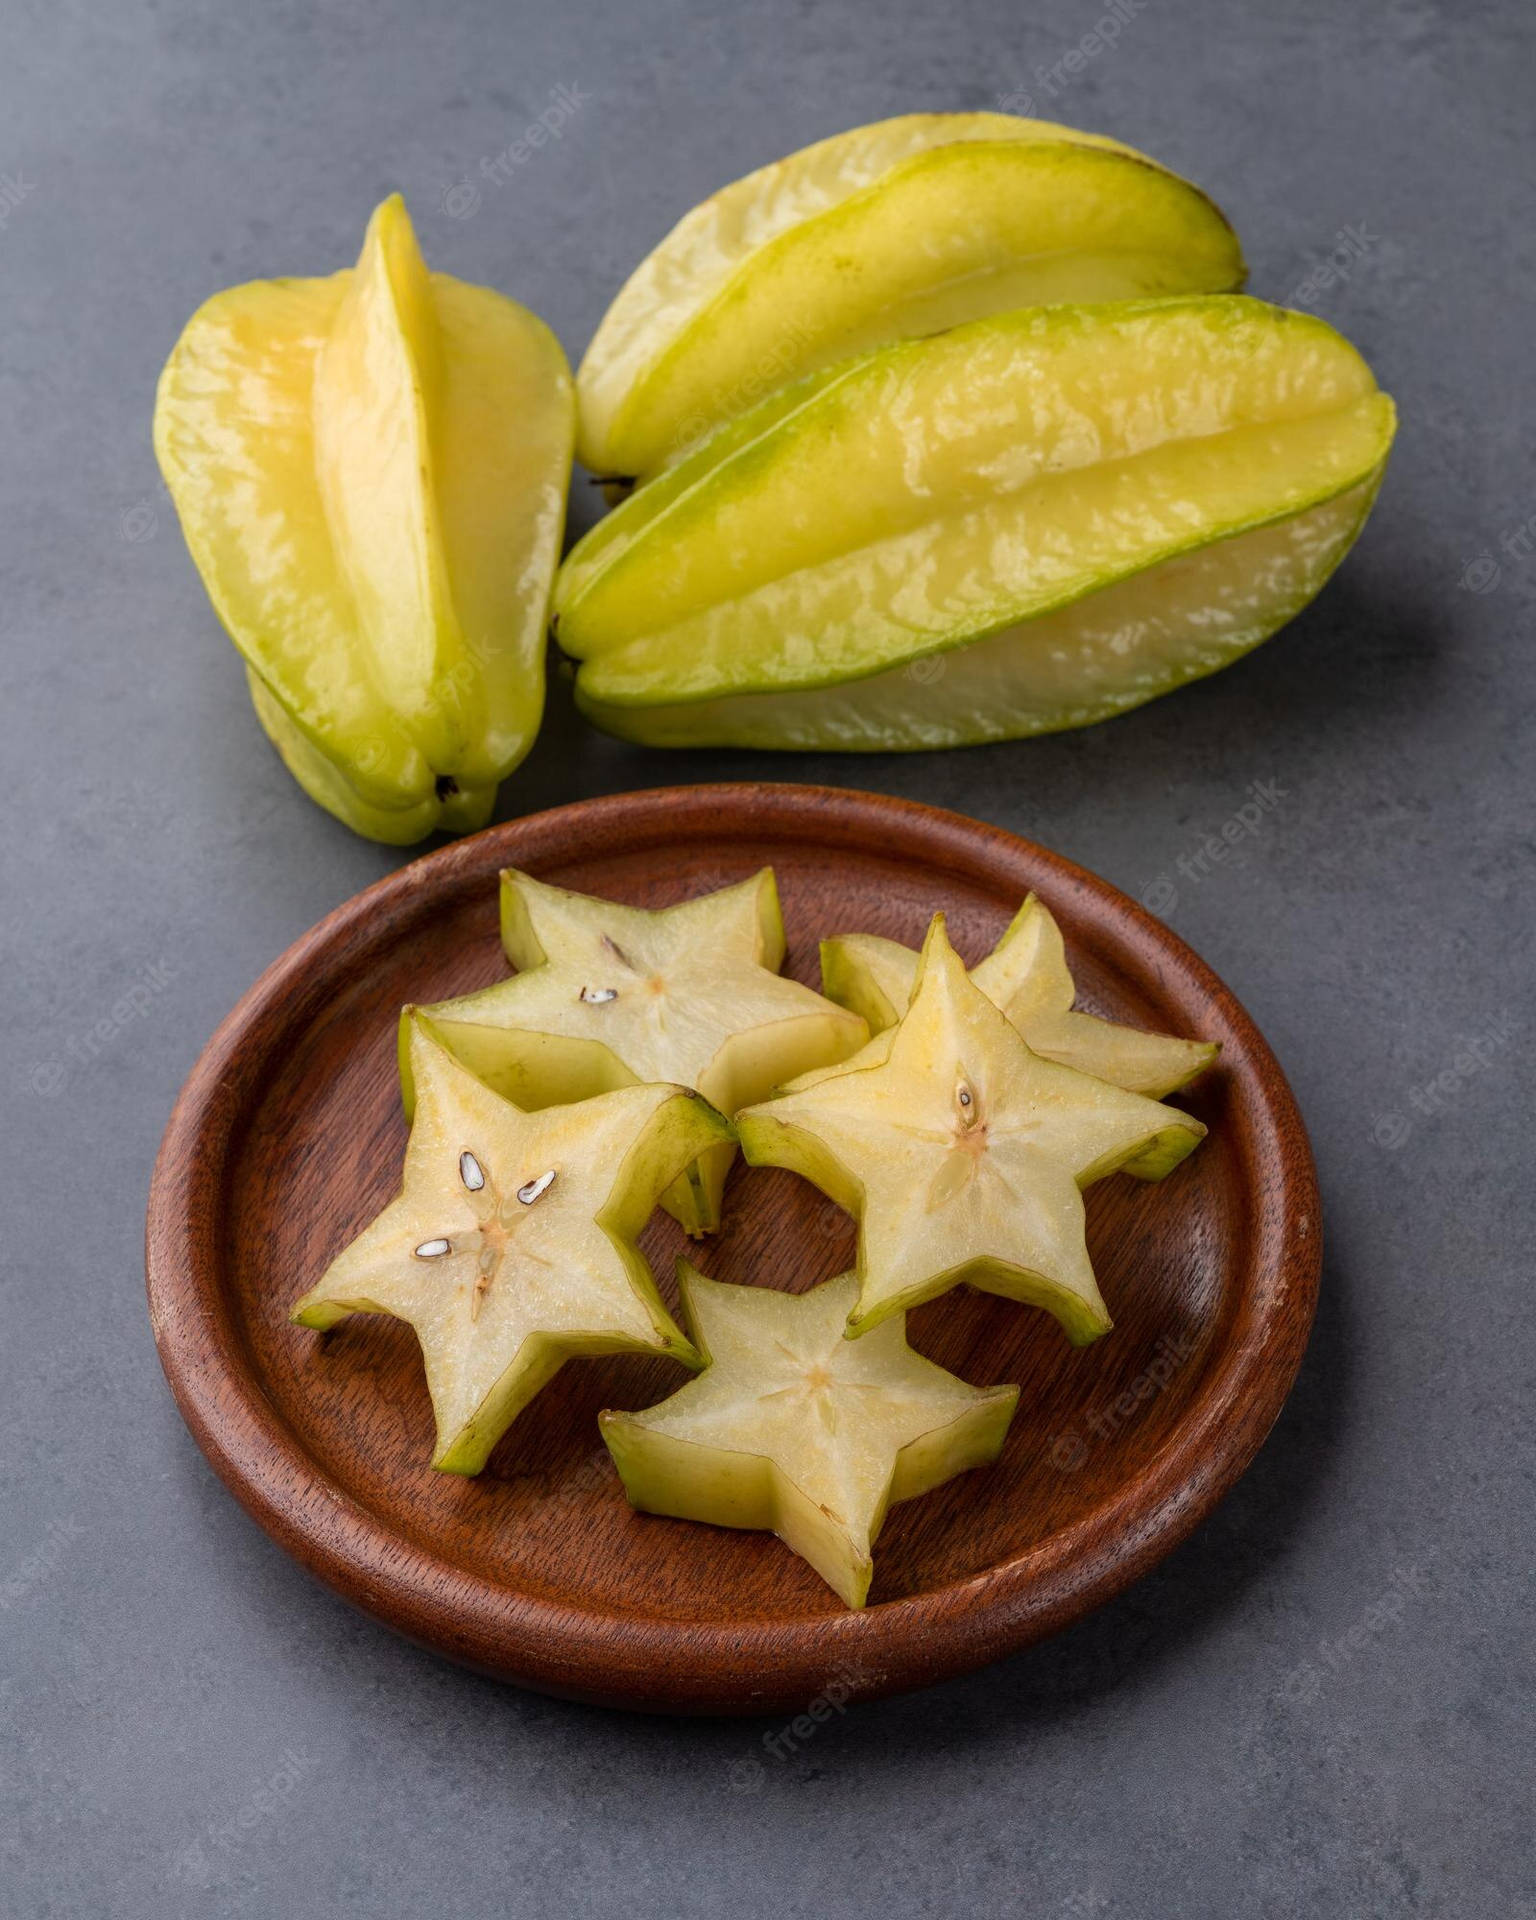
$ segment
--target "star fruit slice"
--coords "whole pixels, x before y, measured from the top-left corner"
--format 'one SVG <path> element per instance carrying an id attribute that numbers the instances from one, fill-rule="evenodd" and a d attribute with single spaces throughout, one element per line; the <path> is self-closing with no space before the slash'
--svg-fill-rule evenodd
<path id="1" fill-rule="evenodd" d="M 773 398 L 608 515 L 568 555 L 555 586 L 559 644 L 579 661 L 577 702 L 604 729 L 646 743 L 908 750 L 1013 737 L 1095 722 L 1226 665 L 1293 616 L 1320 588 L 1362 528 L 1393 440 L 1394 409 L 1355 350 L 1323 322 L 1240 297 L 1187 297 L 1003 314 L 864 356 Z"/>
<path id="2" fill-rule="evenodd" d="M 779 973 L 785 954 L 784 926 L 774 874 L 767 867 L 748 880 L 661 910 L 645 910 L 563 890 L 510 869 L 502 875 L 501 939 L 516 976 L 478 992 L 419 1011 L 442 1044 L 491 1087 L 526 1108 L 579 1099 L 632 1082 L 673 1082 L 692 1087 L 727 1115 L 801 1073 L 845 1059 L 868 1038 L 864 1019 Z M 664 1203 L 687 1230 L 698 1235 L 718 1226 L 722 1188 L 735 1152 L 730 1142 L 713 1149 Z M 402 1024 L 402 1080 L 408 1112 L 412 1096 L 408 1012 Z"/>
<path id="3" fill-rule="evenodd" d="M 1000 1451 L 1017 1403 L 1017 1386 L 975 1388 L 909 1349 L 899 1314 L 856 1343 L 842 1336 L 859 1290 L 855 1274 L 845 1274 L 801 1295 L 713 1281 L 679 1261 L 679 1281 L 688 1325 L 706 1370 L 658 1405 L 639 1412 L 603 1412 L 599 1424 L 632 1505 L 642 1511 L 729 1527 L 770 1530 L 809 1563 L 851 1609 L 864 1607 L 873 1572 L 872 1549 L 890 1505 L 923 1494 L 969 1468 L 992 1463 Z"/>
<path id="4" fill-rule="evenodd" d="M 737 1131 L 748 1163 L 788 1167 L 809 1179 L 859 1220 L 859 1296 L 846 1327 L 851 1337 L 962 1282 L 1048 1310 L 1075 1344 L 1087 1344 L 1112 1325 L 1086 1250 L 1082 1188 L 1122 1167 L 1156 1179 L 1183 1159 L 1205 1134 L 1204 1126 L 1186 1114 L 1038 1056 L 968 975 L 937 915 L 925 942 L 911 1004 L 898 1023 L 840 1071 L 812 1075 L 737 1117 Z"/>
<path id="5" fill-rule="evenodd" d="M 578 372 L 581 459 L 599 475 L 646 477 L 773 389 L 859 351 L 1025 305 L 1237 288 L 1246 272 L 1237 238 L 1220 212 L 1199 190 L 1128 146 L 1061 126 L 997 112 L 900 116 L 827 139 L 730 184 L 687 215 L 634 272 L 605 315 Z"/>
<path id="6" fill-rule="evenodd" d="M 1019 1030 L 1035 1054 L 1156 1100 L 1188 1084 L 1216 1058 L 1220 1045 L 1147 1032 L 1074 1010 L 1076 992 L 1059 926 L 1042 901 L 1031 892 L 993 950 L 970 971 L 970 978 Z M 918 952 L 878 935 L 854 932 L 821 942 L 822 983 L 827 996 L 865 1017 L 873 1036 L 892 1028 L 910 1003 L 920 964 Z"/>
<path id="7" fill-rule="evenodd" d="M 155 414 L 155 448 L 194 560 L 221 619 L 244 658 L 258 716 L 293 774 L 314 799 L 363 835 L 396 844 L 485 824 L 500 782 L 529 750 L 542 717 L 547 606 L 563 528 L 574 424 L 574 391 L 560 346 L 540 320 L 501 294 L 426 270 L 404 203 L 394 195 L 373 214 L 356 268 L 324 278 L 254 282 L 215 295 L 191 319 L 161 375 Z"/>
<path id="8" fill-rule="evenodd" d="M 636 1240 L 662 1192 L 700 1153 L 729 1136 L 729 1124 L 694 1092 L 673 1085 L 631 1085 L 581 1103 L 525 1113 L 476 1080 L 417 1023 L 412 1023 L 408 1046 L 417 1101 L 400 1194 L 338 1257 L 291 1311 L 298 1324 L 326 1330 L 353 1313 L 380 1312 L 410 1322 L 420 1343 L 437 1429 L 434 1467 L 475 1475 L 512 1421 L 569 1358 L 624 1351 L 663 1353 L 695 1366 L 699 1356 L 669 1316 Z"/>

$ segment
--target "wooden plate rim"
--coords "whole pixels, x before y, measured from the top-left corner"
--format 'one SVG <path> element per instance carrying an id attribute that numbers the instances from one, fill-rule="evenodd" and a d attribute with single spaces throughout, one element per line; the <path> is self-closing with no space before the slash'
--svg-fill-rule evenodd
<path id="1" fill-rule="evenodd" d="M 1292 1093 L 1266 1042 L 1233 994 L 1184 942 L 1126 895 L 1059 855 L 1002 829 L 917 802 L 845 788 L 742 782 L 651 789 L 588 799 L 486 829 L 403 865 L 334 910 L 267 967 L 210 1038 L 174 1104 L 153 1172 L 145 1229 L 150 1320 L 166 1379 L 195 1441 L 241 1504 L 280 1545 L 336 1591 L 418 1642 L 494 1675 L 568 1697 L 649 1710 L 749 1713 L 804 1706 L 834 1674 L 851 1675 L 850 1697 L 879 1697 L 970 1670 L 1049 1635 L 1117 1595 L 1184 1540 L 1240 1477 L 1275 1422 L 1300 1366 L 1313 1319 L 1321 1265 L 1319 1194 L 1309 1144 Z M 1245 1076 L 1269 1153 L 1251 1270 L 1256 1279 L 1168 1442 L 1109 1504 L 980 1575 L 845 1615 L 783 1621 L 679 1622 L 518 1594 L 422 1549 L 328 1479 L 252 1378 L 220 1284 L 219 1203 L 233 1137 L 279 1032 L 311 1018 L 319 997 L 317 961 L 373 939 L 424 890 L 454 890 L 512 863 L 537 869 L 601 828 L 618 838 L 639 823 L 695 838 L 729 833 L 733 821 L 766 839 L 835 834 L 893 848 L 903 840 L 994 880 L 1000 866 L 1018 870 L 1020 891 L 1043 882 L 1113 950 L 1125 948 L 1128 926 L 1212 1009 Z"/>

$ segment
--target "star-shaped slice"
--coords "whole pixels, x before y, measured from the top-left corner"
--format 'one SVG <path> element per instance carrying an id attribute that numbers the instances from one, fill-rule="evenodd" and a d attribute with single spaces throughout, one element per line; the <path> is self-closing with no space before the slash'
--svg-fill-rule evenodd
<path id="1" fill-rule="evenodd" d="M 1081 1188 L 1121 1167 L 1158 1178 L 1192 1150 L 1206 1129 L 1187 1114 L 1039 1057 L 967 974 L 936 915 L 922 953 L 916 988 L 903 1018 L 844 1067 L 803 1077 L 777 1098 L 738 1115 L 737 1131 L 748 1162 L 788 1167 L 803 1174 L 859 1219 L 859 1298 L 847 1328 L 852 1336 L 963 1281 L 1050 1310 L 1075 1344 L 1086 1344 L 1112 1324 L 1088 1258 Z"/>
<path id="2" fill-rule="evenodd" d="M 992 952 L 971 969 L 971 979 L 1019 1030 L 1036 1054 L 1157 1100 L 1185 1085 L 1215 1060 L 1220 1044 L 1146 1032 L 1074 1010 L 1076 992 L 1058 923 L 1036 895 L 1030 894 Z M 918 973 L 919 953 L 894 941 L 872 934 L 849 934 L 825 940 L 821 946 L 823 988 L 830 998 L 864 1016 L 873 1035 L 892 1027 L 909 1004 Z"/>
<path id="3" fill-rule="evenodd" d="M 690 1330 L 707 1369 L 664 1402 L 641 1412 L 604 1412 L 600 1425 L 632 1505 L 644 1511 L 732 1527 L 771 1530 L 808 1562 L 851 1608 L 864 1606 L 873 1570 L 872 1547 L 890 1505 L 931 1490 L 960 1472 L 996 1459 L 1016 1407 L 1017 1387 L 975 1388 L 909 1349 L 899 1315 L 855 1343 L 843 1337 L 858 1291 L 857 1277 L 847 1273 L 801 1295 L 714 1282 L 679 1261 L 679 1281 Z"/>
<path id="4" fill-rule="evenodd" d="M 848 1058 L 867 1040 L 865 1020 L 779 973 L 786 940 L 774 874 L 766 868 L 749 880 L 662 910 L 640 909 L 566 891 L 511 870 L 502 875 L 502 939 L 516 976 L 482 991 L 421 1010 L 437 1037 L 485 1083 L 525 1108 L 578 1100 L 627 1084 L 668 1082 L 692 1087 L 727 1115 L 807 1071 Z M 720 1197 L 734 1150 L 729 1144 L 708 1154 L 664 1202 L 689 1232 L 702 1233 L 718 1226 Z M 402 1044 L 402 1069 L 408 1107 L 411 1095 L 408 1058 Z"/>
<path id="5" fill-rule="evenodd" d="M 620 1351 L 662 1352 L 695 1366 L 700 1358 L 663 1307 L 651 1270 L 634 1242 L 662 1192 L 700 1154 L 730 1137 L 729 1124 L 693 1091 L 672 1085 L 632 1085 L 582 1103 L 525 1113 L 482 1084 L 413 1021 L 408 1040 L 416 1100 L 401 1193 L 346 1249 L 291 1312 L 299 1324 L 325 1329 L 354 1312 L 382 1312 L 410 1322 L 420 1342 L 437 1429 L 435 1467 L 476 1474 L 509 1424 L 569 1357 Z"/>

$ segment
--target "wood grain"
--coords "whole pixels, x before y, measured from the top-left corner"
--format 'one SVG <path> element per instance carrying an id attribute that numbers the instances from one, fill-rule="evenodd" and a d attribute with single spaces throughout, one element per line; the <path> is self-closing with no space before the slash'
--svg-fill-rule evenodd
<path id="1" fill-rule="evenodd" d="M 209 1041 L 171 1116 L 153 1179 L 146 1232 L 150 1314 L 166 1375 L 192 1433 L 228 1486 L 272 1537 L 332 1587 L 381 1620 L 454 1659 L 535 1688 L 620 1707 L 687 1712 L 796 1712 L 837 1680 L 853 1699 L 900 1691 L 979 1666 L 1060 1628 L 1123 1589 L 1193 1530 L 1243 1471 L 1275 1419 L 1298 1368 L 1313 1317 L 1321 1250 L 1315 1173 L 1295 1103 L 1267 1046 L 1233 996 L 1173 934 L 1104 882 L 1023 839 L 952 814 L 869 794 L 785 784 L 684 787 L 598 799 L 493 828 L 410 864 L 334 912 L 271 966 Z M 1032 887 L 1060 919 L 1084 1005 L 1122 1021 L 1223 1041 L 1221 1063 L 1182 1100 L 1212 1129 L 1201 1150 L 1160 1186 L 1114 1177 L 1088 1194 L 1090 1247 L 1116 1329 L 1077 1353 L 1045 1315 L 964 1288 L 910 1316 L 913 1345 L 974 1383 L 1019 1382 L 1022 1402 L 1000 1463 L 894 1510 L 878 1543 L 871 1606 L 852 1614 L 775 1539 L 632 1514 L 597 1435 L 598 1409 L 647 1405 L 686 1377 L 668 1362 L 631 1358 L 571 1363 L 514 1426 L 476 1480 L 433 1473 L 431 1414 L 411 1329 L 370 1315 L 323 1336 L 289 1325 L 287 1308 L 397 1189 L 404 1141 L 394 1055 L 398 1005 L 455 995 L 501 977 L 496 874 L 509 863 L 566 886 L 654 907 L 742 878 L 766 862 L 776 867 L 790 936 L 789 972 L 817 984 L 816 940 L 831 931 L 872 930 L 916 944 L 939 906 L 964 957 L 979 958 Z M 736 1168 L 722 1233 L 694 1256 L 715 1277 L 801 1290 L 852 1264 L 853 1223 L 811 1187 L 784 1172 Z M 645 1242 L 671 1305 L 680 1231 L 658 1214 Z"/>

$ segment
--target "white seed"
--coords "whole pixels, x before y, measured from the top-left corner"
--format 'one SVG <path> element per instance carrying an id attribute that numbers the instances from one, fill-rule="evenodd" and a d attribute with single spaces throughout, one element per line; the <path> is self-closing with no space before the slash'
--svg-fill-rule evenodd
<path id="1" fill-rule="evenodd" d="M 486 1183 L 483 1170 L 475 1155 L 466 1149 L 460 1154 L 459 1167 L 462 1181 L 465 1187 L 472 1192 L 477 1192 L 483 1189 Z"/>
<path id="2" fill-rule="evenodd" d="M 611 987 L 593 988 L 585 985 L 580 992 L 579 998 L 585 1003 L 597 1005 L 609 1003 L 617 998 L 617 990 Z"/>
<path id="3" fill-rule="evenodd" d="M 556 1178 L 556 1169 L 550 1169 L 517 1189 L 517 1198 L 522 1204 L 532 1206 L 551 1187 Z"/>
<path id="4" fill-rule="evenodd" d="M 430 1259 L 440 1257 L 450 1252 L 451 1244 L 448 1239 L 439 1237 L 423 1242 L 414 1249 L 416 1257 Z"/>

